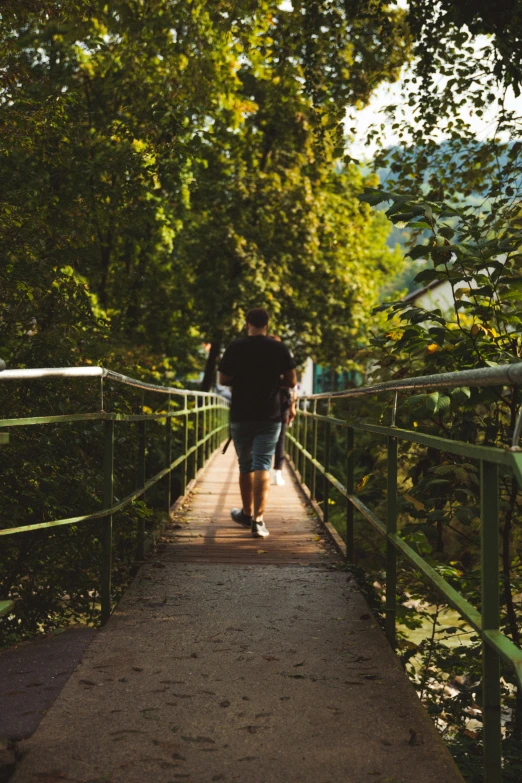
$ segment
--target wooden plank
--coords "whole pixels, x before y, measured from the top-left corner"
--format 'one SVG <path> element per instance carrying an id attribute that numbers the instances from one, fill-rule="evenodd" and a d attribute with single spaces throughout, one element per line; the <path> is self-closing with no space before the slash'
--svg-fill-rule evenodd
<path id="1" fill-rule="evenodd" d="M 285 465 L 283 472 L 285 486 L 271 486 L 265 522 L 270 534 L 267 539 L 253 538 L 248 528 L 242 528 L 230 519 L 230 508 L 241 506 L 236 455 L 232 449 L 224 455 L 216 454 L 194 484 L 190 496 L 173 512 L 173 522 L 165 531 L 161 540 L 165 548 L 163 555 L 169 560 L 180 562 L 249 565 L 317 565 L 338 560 L 338 556 L 298 487 L 296 480 Z"/>

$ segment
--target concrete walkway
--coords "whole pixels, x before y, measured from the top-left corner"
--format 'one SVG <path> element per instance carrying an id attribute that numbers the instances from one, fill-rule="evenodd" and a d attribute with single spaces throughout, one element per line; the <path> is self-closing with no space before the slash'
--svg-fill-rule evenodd
<path id="1" fill-rule="evenodd" d="M 281 502 L 276 519 L 277 487 L 272 495 L 271 538 L 261 542 L 227 519 L 227 505 L 236 491 L 227 487 L 222 509 L 214 500 L 224 490 L 213 471 L 229 470 L 232 487 L 236 480 L 232 454 L 214 458 L 194 498 L 166 536 L 162 556 L 144 566 L 106 627 L 99 633 L 34 736 L 20 745 L 27 755 L 13 778 L 15 783 L 70 781 L 85 783 L 201 783 L 211 781 L 262 783 L 363 783 L 463 783 L 458 772 L 350 576 L 338 568 L 290 478 L 279 499 L 293 492 L 293 507 Z M 219 557 L 212 555 L 212 541 L 200 531 L 203 526 L 213 526 Z M 208 514 L 193 513 L 211 498 Z M 278 552 L 284 540 L 290 564 Z"/>

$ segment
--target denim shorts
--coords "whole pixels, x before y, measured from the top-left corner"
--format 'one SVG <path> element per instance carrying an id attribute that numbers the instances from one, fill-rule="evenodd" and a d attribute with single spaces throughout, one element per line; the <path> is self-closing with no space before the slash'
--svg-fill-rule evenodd
<path id="1" fill-rule="evenodd" d="M 248 473 L 258 470 L 270 470 L 281 427 L 281 422 L 271 421 L 255 421 L 251 422 L 232 422 L 230 426 L 231 434 L 238 458 L 240 473 Z"/>

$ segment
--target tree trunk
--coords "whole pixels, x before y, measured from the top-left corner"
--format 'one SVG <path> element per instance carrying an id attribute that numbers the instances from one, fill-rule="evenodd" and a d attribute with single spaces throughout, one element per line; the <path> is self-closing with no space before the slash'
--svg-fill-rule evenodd
<path id="1" fill-rule="evenodd" d="M 201 391 L 210 391 L 215 378 L 216 365 L 221 349 L 221 338 L 216 339 L 211 341 L 210 348 L 205 368 L 204 375 L 201 385 Z"/>

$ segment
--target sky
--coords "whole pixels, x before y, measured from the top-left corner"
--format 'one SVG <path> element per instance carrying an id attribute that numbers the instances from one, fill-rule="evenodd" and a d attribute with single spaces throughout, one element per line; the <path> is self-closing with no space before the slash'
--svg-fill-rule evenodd
<path id="1" fill-rule="evenodd" d="M 347 112 L 346 127 L 348 134 L 348 129 L 355 125 L 357 129 L 356 138 L 347 146 L 347 152 L 353 157 L 362 161 L 372 159 L 377 147 L 377 142 L 368 146 L 364 143 L 369 127 L 384 122 L 388 125 L 383 142 L 385 147 L 393 146 L 399 142 L 397 135 L 391 130 L 391 124 L 382 112 L 387 105 L 400 104 L 404 80 L 411 72 L 411 66 L 406 66 L 403 70 L 401 79 L 395 84 L 382 84 L 375 92 L 367 108 L 355 112 L 351 110 Z M 492 106 L 490 110 L 486 110 L 483 117 L 479 118 L 474 115 L 468 117 L 478 139 L 485 139 L 494 128 L 496 107 Z M 522 118 L 522 96 L 516 99 L 512 91 L 508 91 L 505 103 L 507 109 L 516 111 Z M 477 50 L 481 50 L 488 40 L 485 36 L 478 36 L 475 43 Z M 292 0 L 281 0 L 279 7 L 283 10 L 292 10 Z M 395 0 L 396 6 L 406 9 L 408 5 L 408 0 Z"/>
<path id="2" fill-rule="evenodd" d="M 379 124 L 386 120 L 389 127 L 391 125 L 382 112 L 387 105 L 394 105 L 401 102 L 401 91 L 403 87 L 403 80 L 407 77 L 408 69 L 404 69 L 401 80 L 394 84 L 382 84 L 375 92 L 368 106 L 347 117 L 346 125 L 347 129 L 353 125 L 357 128 L 356 138 L 348 147 L 349 154 L 356 159 L 365 160 L 371 159 L 377 148 L 376 142 L 369 146 L 365 146 L 365 138 L 370 125 Z M 494 127 L 495 121 L 496 106 L 494 104 L 490 109 L 486 110 L 483 117 L 470 116 L 470 123 L 478 139 L 485 139 Z M 522 96 L 516 98 L 511 89 L 507 93 L 505 105 L 507 109 L 516 111 L 522 117 Z M 385 147 L 392 146 L 398 143 L 398 136 L 388 127 L 385 137 Z M 356 122 L 351 122 L 353 115 Z M 477 45 L 484 44 L 485 39 Z"/>

